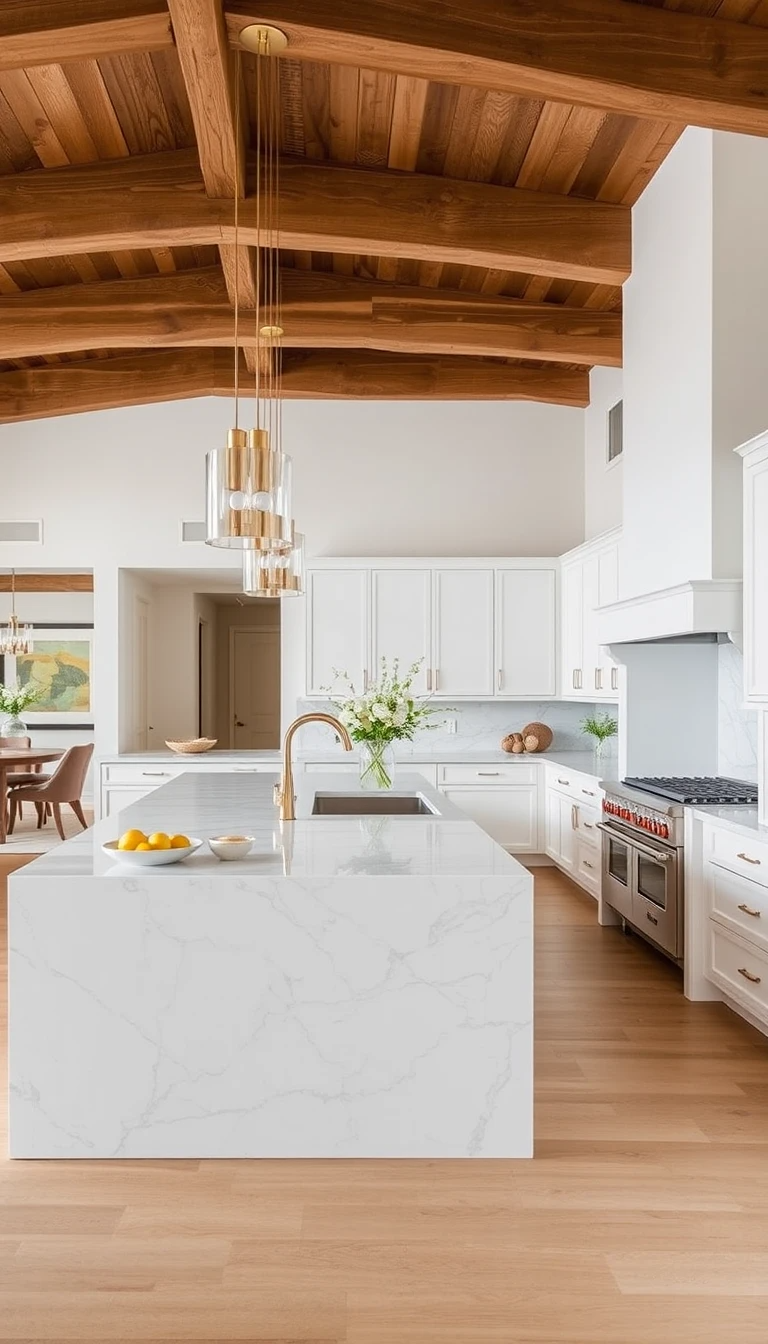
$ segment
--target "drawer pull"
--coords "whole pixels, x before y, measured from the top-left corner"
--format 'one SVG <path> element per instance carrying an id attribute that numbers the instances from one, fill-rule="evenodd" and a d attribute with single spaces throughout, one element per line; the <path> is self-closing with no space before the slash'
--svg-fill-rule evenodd
<path id="1" fill-rule="evenodd" d="M 482 771 L 477 771 L 478 777 L 499 777 L 500 773 L 499 771 L 492 772 Z"/>
<path id="2" fill-rule="evenodd" d="M 573 804 L 571 810 L 571 816 L 572 830 L 578 830 L 578 809 L 576 805 L 577 804 Z"/>
<path id="3" fill-rule="evenodd" d="M 761 917 L 761 912 L 762 911 L 750 908 L 745 902 L 738 905 L 738 909 L 743 912 L 752 917 L 759 918 Z"/>
<path id="4" fill-rule="evenodd" d="M 257 767 L 241 767 L 233 766 L 233 772 L 250 772 L 252 773 L 257 772 Z"/>
<path id="5" fill-rule="evenodd" d="M 595 791 L 589 790 L 582 787 L 581 792 L 585 795 L 591 797 L 595 797 Z"/>
<path id="6" fill-rule="evenodd" d="M 594 827 L 593 823 L 583 822 L 583 827 L 586 829 L 594 829 Z"/>
<path id="7" fill-rule="evenodd" d="M 646 917 L 649 922 L 656 926 L 658 925 L 658 919 L 648 912 L 646 912 Z"/>
<path id="8" fill-rule="evenodd" d="M 593 869 L 594 865 L 589 861 L 585 859 L 583 861 L 583 866 L 588 867 L 586 868 Z"/>
<path id="9" fill-rule="evenodd" d="M 142 771 L 142 777 L 168 777 L 170 772 L 154 771 Z"/>
<path id="10" fill-rule="evenodd" d="M 761 977 L 751 973 L 745 968 L 738 968 L 738 973 L 750 982 L 757 984 L 761 983 Z"/>
<path id="11" fill-rule="evenodd" d="M 749 856 L 743 852 L 739 852 L 737 855 L 738 858 L 752 865 L 761 866 L 761 860 Z"/>
<path id="12" fill-rule="evenodd" d="M 561 785 L 569 786 L 571 781 L 557 777 L 557 783 Z"/>

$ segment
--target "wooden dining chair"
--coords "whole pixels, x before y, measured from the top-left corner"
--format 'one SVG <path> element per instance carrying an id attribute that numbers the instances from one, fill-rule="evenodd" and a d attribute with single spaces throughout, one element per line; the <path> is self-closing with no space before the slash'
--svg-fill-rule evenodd
<path id="1" fill-rule="evenodd" d="M 43 825 L 46 804 L 51 806 L 58 832 L 62 840 L 66 839 L 61 817 L 61 804 L 66 802 L 70 806 L 84 829 L 88 826 L 80 803 L 84 782 L 94 749 L 93 743 L 69 748 L 62 757 L 55 771 L 45 783 L 11 785 L 9 789 L 10 814 L 8 831 L 12 834 L 21 803 L 27 801 L 34 802 L 38 813 L 38 829 Z"/>
<path id="2" fill-rule="evenodd" d="M 35 784 L 45 782 L 51 777 L 49 773 L 43 773 L 39 764 L 29 770 L 23 765 L 12 767 L 8 770 L 9 785 L 17 786 L 26 783 Z M 28 749 L 32 746 L 30 736 L 4 737 L 0 736 L 0 749 L 19 750 Z M 19 815 L 20 819 L 23 814 L 20 806 Z M 5 799 L 2 805 L 8 805 Z"/>

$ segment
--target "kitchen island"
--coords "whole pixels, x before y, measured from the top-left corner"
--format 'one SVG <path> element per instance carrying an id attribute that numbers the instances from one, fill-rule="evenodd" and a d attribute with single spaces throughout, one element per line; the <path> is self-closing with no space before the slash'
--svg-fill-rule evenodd
<path id="1" fill-rule="evenodd" d="M 270 776 L 188 772 L 12 875 L 9 886 L 10 1153 L 19 1158 L 529 1157 L 532 1153 L 532 882 L 531 874 L 418 776 L 399 776 L 397 793 L 421 794 L 427 813 L 410 816 L 312 816 L 315 795 L 354 791 L 356 785 L 332 775 L 299 780 L 296 822 L 277 821 Z M 221 864 L 205 847 L 182 864 L 148 870 L 125 868 L 103 854 L 100 845 L 130 827 L 207 836 L 236 832 L 255 836 L 255 848 L 245 861 Z"/>

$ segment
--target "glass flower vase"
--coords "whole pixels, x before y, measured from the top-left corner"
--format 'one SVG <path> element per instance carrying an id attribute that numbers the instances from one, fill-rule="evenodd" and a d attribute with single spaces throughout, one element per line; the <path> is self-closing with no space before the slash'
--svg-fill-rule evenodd
<path id="1" fill-rule="evenodd" d="M 395 759 L 393 746 L 390 742 L 362 741 L 359 745 L 360 784 L 362 789 L 371 790 L 388 790 L 393 787 L 395 772 Z"/>
<path id="2" fill-rule="evenodd" d="M 15 738 L 28 736 L 27 726 L 23 720 L 17 714 L 11 713 L 4 715 L 0 712 L 0 738 Z"/>

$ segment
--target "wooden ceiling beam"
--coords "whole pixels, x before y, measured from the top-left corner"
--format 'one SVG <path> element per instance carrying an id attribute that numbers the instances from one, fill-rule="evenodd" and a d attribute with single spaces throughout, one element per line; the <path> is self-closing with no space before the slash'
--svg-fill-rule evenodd
<path id="1" fill-rule="evenodd" d="M 447 291 L 391 286 L 348 277 L 282 270 L 284 346 L 290 348 L 376 349 L 408 353 L 455 354 L 621 366 L 621 314 Z M 173 347 L 230 347 L 233 334 L 233 311 L 221 269 L 210 268 L 166 275 L 33 290 L 0 298 L 0 360 L 56 354 L 77 350 Z M 247 353 L 254 353 L 256 335 L 254 322 L 240 325 L 240 344 Z"/>
<path id="2" fill-rule="evenodd" d="M 354 350 L 347 352 L 286 352 L 282 393 L 288 399 L 497 400 L 531 400 L 583 407 L 589 400 L 589 377 L 586 369 L 539 368 L 461 357 L 404 356 L 392 353 Z M 0 424 L 208 395 L 231 396 L 233 391 L 233 367 L 228 352 L 207 349 L 143 352 L 0 373 Z M 243 379 L 240 390 L 243 396 L 251 395 L 253 388 Z"/>
<path id="3" fill-rule="evenodd" d="M 233 41 L 243 26 L 257 19 L 281 27 L 289 37 L 289 58 L 345 64 L 570 104 L 575 103 L 628 115 L 688 123 L 729 131 L 768 135 L 768 32 L 764 28 L 619 0 L 558 0 L 534 5 L 525 0 L 472 0 L 471 4 L 438 5 L 429 0 L 235 0 L 226 0 L 229 30 Z"/>
<path id="4" fill-rule="evenodd" d="M 17 593 L 50 592 L 92 592 L 94 588 L 93 573 L 21 573 L 17 571 L 15 577 L 15 588 Z M 12 591 L 12 579 L 10 574 L 0 574 L 0 592 L 7 593 Z"/>
<path id="5" fill-rule="evenodd" d="M 166 0 L 100 0 L 96 3 L 79 0 L 2 0 L 0 7 L 0 71 L 162 49 L 174 45 Z"/>
<path id="6" fill-rule="evenodd" d="M 416 174 L 346 168 L 322 163 L 287 160 L 281 166 L 281 245 L 290 249 L 396 257 L 488 267 L 619 286 L 630 275 L 630 209 L 576 198 Z M 74 253 L 234 241 L 231 202 L 207 198 L 194 151 L 174 152 L 0 177 L 0 263 Z M 259 244 L 255 197 L 245 197 L 240 210 L 240 242 Z"/>

